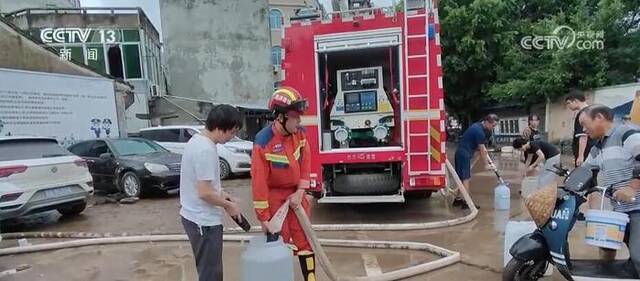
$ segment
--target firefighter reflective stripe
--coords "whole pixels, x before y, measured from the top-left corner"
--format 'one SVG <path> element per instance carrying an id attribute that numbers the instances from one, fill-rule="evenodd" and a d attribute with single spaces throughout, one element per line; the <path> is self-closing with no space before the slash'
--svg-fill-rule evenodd
<path id="1" fill-rule="evenodd" d="M 306 265 L 309 270 L 315 270 L 315 266 L 314 259 L 311 257 L 307 257 L 306 260 Z"/>
<path id="2" fill-rule="evenodd" d="M 283 93 L 289 97 L 291 101 L 296 101 L 297 99 L 295 95 L 291 90 L 285 88 L 281 88 L 276 91 L 276 92 L 280 92 Z"/>
<path id="3" fill-rule="evenodd" d="M 282 155 L 276 154 L 265 153 L 265 158 L 268 162 L 269 161 L 282 164 L 289 164 L 289 161 L 287 156 L 286 155 Z"/>
<path id="4" fill-rule="evenodd" d="M 268 201 L 264 200 L 266 201 L 254 201 L 254 208 L 257 209 L 265 209 L 269 208 L 269 204 Z"/>
<path id="5" fill-rule="evenodd" d="M 309 189 L 310 187 L 310 182 L 309 180 L 305 180 L 301 179 L 298 185 L 298 188 L 301 189 Z"/>
<path id="6" fill-rule="evenodd" d="M 306 140 L 300 140 L 299 144 L 294 153 L 294 156 L 295 160 L 299 160 L 301 155 L 300 153 L 302 148 L 306 145 Z"/>

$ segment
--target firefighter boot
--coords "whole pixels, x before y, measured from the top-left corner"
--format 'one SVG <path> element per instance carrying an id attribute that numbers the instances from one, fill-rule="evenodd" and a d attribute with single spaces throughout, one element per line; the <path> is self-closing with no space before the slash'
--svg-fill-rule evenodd
<path id="1" fill-rule="evenodd" d="M 312 252 L 306 251 L 305 251 L 298 254 L 299 259 L 302 273 L 303 276 L 305 281 L 316 281 L 315 272 L 315 266 L 316 268 L 315 260 L 315 256 Z"/>

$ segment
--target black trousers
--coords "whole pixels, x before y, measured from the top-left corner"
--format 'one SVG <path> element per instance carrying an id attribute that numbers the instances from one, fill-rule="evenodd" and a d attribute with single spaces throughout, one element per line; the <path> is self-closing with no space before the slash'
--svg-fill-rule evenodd
<path id="1" fill-rule="evenodd" d="M 199 277 L 198 281 L 223 281 L 223 265 L 222 261 L 223 229 L 223 225 L 209 226 L 200 226 L 182 217 L 182 223 L 190 242 L 192 248 Z"/>

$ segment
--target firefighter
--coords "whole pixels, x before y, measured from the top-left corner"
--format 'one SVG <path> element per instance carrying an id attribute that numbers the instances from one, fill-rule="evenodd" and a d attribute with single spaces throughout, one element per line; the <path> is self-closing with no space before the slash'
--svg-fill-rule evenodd
<path id="1" fill-rule="evenodd" d="M 252 190 L 255 210 L 264 232 L 273 233 L 269 224 L 271 217 L 287 199 L 290 199 L 290 208 L 302 206 L 308 216 L 310 213 L 309 204 L 305 195 L 310 185 L 310 151 L 306 141 L 304 131 L 301 127 L 301 116 L 307 108 L 307 103 L 295 89 L 287 87 L 281 87 L 275 91 L 269 101 L 268 106 L 273 114 L 273 124 L 264 128 L 257 134 L 252 153 L 251 175 L 252 179 Z M 298 257 L 303 275 L 306 281 L 315 281 L 315 258 L 310 245 L 292 209 L 290 209 L 285 220 L 280 233 L 285 243 L 289 243 Z"/>

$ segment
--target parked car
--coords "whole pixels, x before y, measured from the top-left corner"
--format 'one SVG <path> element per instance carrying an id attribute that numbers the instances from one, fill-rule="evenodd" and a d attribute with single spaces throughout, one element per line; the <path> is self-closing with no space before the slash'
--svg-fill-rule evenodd
<path id="1" fill-rule="evenodd" d="M 0 137 L 0 220 L 15 218 L 25 215 L 53 210 L 57 210 L 63 215 L 78 215 L 86 208 L 87 199 L 93 192 L 92 178 L 88 170 L 86 161 L 74 155 L 58 144 L 56 140 L 51 138 L 37 137 L 11 136 L 13 137 Z"/>
<path id="2" fill-rule="evenodd" d="M 226 179 L 234 174 L 247 173 L 251 170 L 251 152 L 253 147 L 253 143 L 236 137 L 225 144 L 218 144 L 217 149 L 220 160 L 220 173 L 221 179 Z M 192 136 L 204 129 L 204 126 L 164 126 L 160 127 L 153 127 L 140 130 L 141 137 L 155 141 L 167 149 L 175 153 L 182 154 L 185 146 Z"/>
<path id="3" fill-rule="evenodd" d="M 94 181 L 95 188 L 108 191 L 115 189 L 119 190 L 129 197 L 139 197 L 155 191 L 171 191 L 179 188 L 179 181 L 181 161 L 181 156 L 169 151 L 152 141 L 140 138 L 122 138 L 118 139 L 98 139 L 85 141 L 73 145 L 68 149 L 73 153 L 86 159 L 88 166 Z"/>

